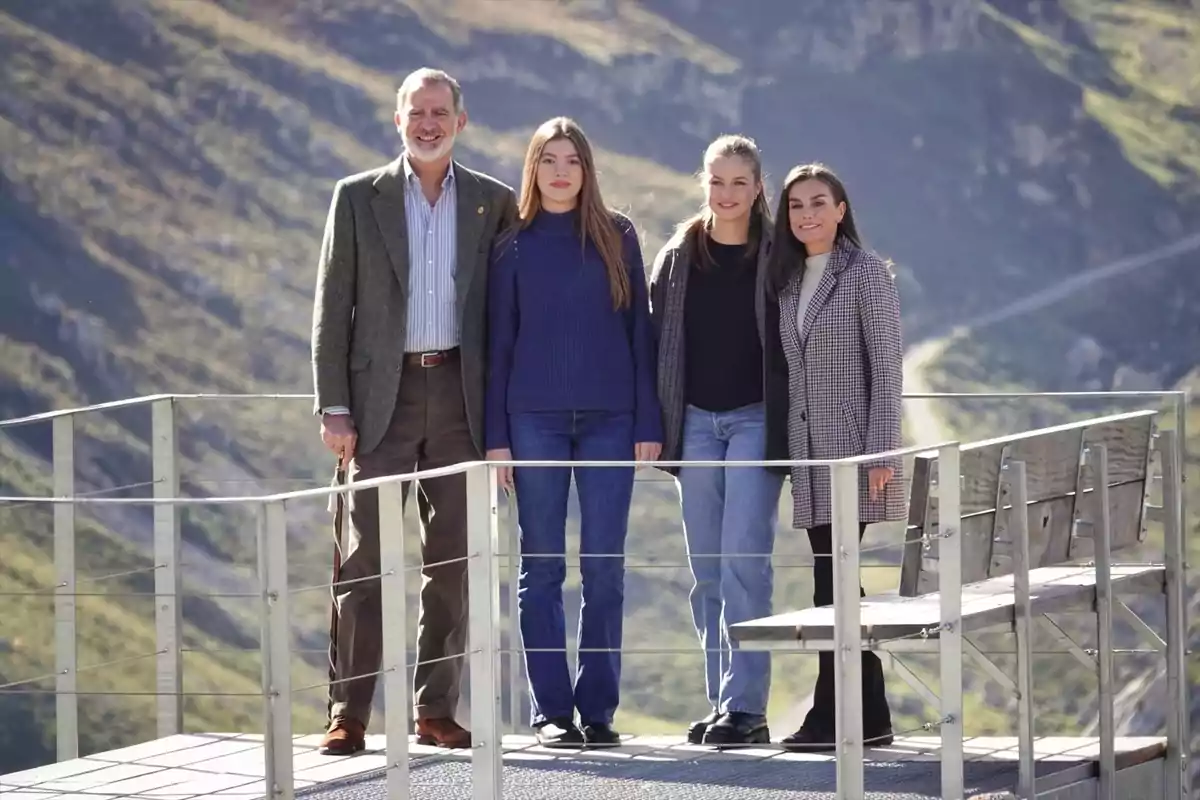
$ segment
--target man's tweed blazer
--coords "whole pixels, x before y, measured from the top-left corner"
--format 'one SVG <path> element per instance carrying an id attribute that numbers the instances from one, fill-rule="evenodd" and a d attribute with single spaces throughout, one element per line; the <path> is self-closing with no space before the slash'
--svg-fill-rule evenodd
<path id="1" fill-rule="evenodd" d="M 901 448 L 903 353 L 898 292 L 888 266 L 876 256 L 839 237 L 806 312 L 802 327 L 796 323 L 803 268 L 796 270 L 780 294 L 778 328 L 788 376 L 787 432 L 788 456 L 791 460 L 843 458 Z M 903 519 L 907 513 L 902 458 L 895 457 L 862 466 L 859 477 L 859 518 L 864 523 Z M 793 528 L 802 528 L 831 523 L 831 496 L 828 467 L 792 467 Z M 877 501 L 869 500 L 867 477 L 870 466 L 891 466 L 895 474 Z"/>
<path id="2" fill-rule="evenodd" d="M 335 185 L 320 251 L 312 323 L 312 367 L 315 392 L 314 413 L 334 405 L 349 407 L 358 433 L 356 452 L 363 456 L 379 445 L 387 431 L 396 405 L 404 358 L 410 284 L 404 172 L 399 158 L 388 165 L 339 180 Z M 487 269 L 492 241 L 516 219 L 516 197 L 511 187 L 453 161 L 457 200 L 456 219 L 456 260 L 453 277 L 459 329 L 464 405 L 473 440 L 482 456 L 484 441 L 484 403 L 486 342 Z"/>
<path id="3" fill-rule="evenodd" d="M 661 460 L 679 460 L 682 452 L 682 437 L 685 407 L 685 368 L 689 354 L 685 353 L 684 316 L 688 280 L 695 257 L 694 248 L 683 231 L 677 231 L 658 253 L 653 264 L 650 280 L 651 316 L 656 333 L 658 346 L 658 392 L 663 411 L 664 439 Z M 770 253 L 770 230 L 764 230 L 760 243 L 757 264 L 755 312 L 765 353 L 768 338 L 778 335 L 777 328 L 768 327 L 768 314 L 768 305 L 766 272 Z M 677 467 L 661 467 L 665 471 L 676 475 Z M 776 436 L 782 436 L 784 432 L 781 427 Z M 768 438 L 772 428 L 768 422 Z"/>

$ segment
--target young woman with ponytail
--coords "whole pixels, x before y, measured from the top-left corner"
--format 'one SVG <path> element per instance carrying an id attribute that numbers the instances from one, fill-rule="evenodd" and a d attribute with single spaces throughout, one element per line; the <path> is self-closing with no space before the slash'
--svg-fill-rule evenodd
<path id="1" fill-rule="evenodd" d="M 699 213 L 682 222 L 654 261 L 650 290 L 651 314 L 658 337 L 658 393 L 664 420 L 663 460 L 704 461 L 764 461 L 768 436 L 764 360 L 767 338 L 780 336 L 777 328 L 767 326 L 767 270 L 773 225 L 764 192 L 761 156 L 755 143 L 746 136 L 725 135 L 711 143 L 704 154 L 701 180 L 706 199 Z M 773 586 L 772 554 L 783 477 L 760 467 L 699 467 L 663 468 L 675 475 L 680 495 L 687 551 L 694 582 L 690 597 L 693 620 L 705 658 L 705 678 L 709 713 L 688 728 L 689 742 L 723 746 L 765 743 L 771 738 L 765 717 L 771 678 L 770 653 L 737 649 L 727 633 L 730 624 L 770 615 Z"/>

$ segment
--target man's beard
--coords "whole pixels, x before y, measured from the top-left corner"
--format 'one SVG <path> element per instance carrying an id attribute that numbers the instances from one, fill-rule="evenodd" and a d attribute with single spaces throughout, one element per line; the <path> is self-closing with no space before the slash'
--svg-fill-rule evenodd
<path id="1" fill-rule="evenodd" d="M 418 161 L 427 162 L 437 161 L 450 153 L 456 140 L 456 132 L 442 137 L 436 150 L 430 150 L 422 146 L 420 142 L 415 140 L 409 140 L 406 136 L 405 143 L 407 152 Z"/>

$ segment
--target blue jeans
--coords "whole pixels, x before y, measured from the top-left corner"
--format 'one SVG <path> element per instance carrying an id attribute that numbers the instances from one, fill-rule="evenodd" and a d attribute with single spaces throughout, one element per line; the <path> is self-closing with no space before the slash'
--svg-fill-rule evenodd
<path id="1" fill-rule="evenodd" d="M 566 656 L 562 585 L 565 579 L 566 520 L 571 468 L 517 466 L 514 471 L 522 558 L 518 595 L 518 609 L 531 697 L 531 723 L 535 726 L 554 718 L 573 719 L 577 708 L 581 724 L 611 724 L 619 701 L 624 588 L 624 552 L 634 480 L 633 467 L 586 467 L 574 469 L 580 512 L 582 601 L 578 639 L 580 649 L 603 649 L 607 652 L 580 652 L 575 680 L 571 680 Z M 634 450 L 634 421 L 631 413 L 565 411 L 517 413 L 510 416 L 510 438 L 514 460 L 633 460 Z"/>
<path id="2" fill-rule="evenodd" d="M 772 614 L 773 568 L 771 563 L 783 476 L 755 467 L 682 467 L 678 477 L 687 550 L 694 583 L 690 596 L 694 624 L 705 655 L 706 692 L 712 709 L 722 713 L 766 714 L 771 674 L 770 653 L 738 649 L 728 636 L 728 625 Z M 762 461 L 765 456 L 765 407 L 759 403 L 724 412 L 708 412 L 689 405 L 685 412 L 681 460 L 730 461 Z"/>

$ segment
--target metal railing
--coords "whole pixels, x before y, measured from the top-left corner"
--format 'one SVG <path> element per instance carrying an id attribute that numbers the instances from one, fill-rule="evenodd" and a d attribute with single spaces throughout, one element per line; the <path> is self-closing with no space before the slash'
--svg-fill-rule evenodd
<path id="1" fill-rule="evenodd" d="M 312 399 L 304 395 L 154 395 L 0 422 L 0 429 L 50 422 L 53 433 L 53 497 L 0 497 L 0 504 L 47 504 L 53 507 L 55 586 L 55 676 L 58 760 L 78 757 L 78 674 L 109 664 L 76 664 L 76 599 L 80 594 L 75 567 L 75 514 L 78 505 L 147 505 L 152 508 L 156 647 L 153 653 L 135 657 L 156 659 L 156 727 L 159 737 L 183 731 L 182 613 L 180 601 L 180 507 L 252 504 L 256 508 L 266 774 L 272 795 L 290 799 L 293 793 L 292 759 L 290 598 L 297 590 L 288 588 L 287 503 L 371 488 L 379 489 L 382 613 L 385 630 L 382 677 L 386 708 L 409 706 L 407 642 L 402 483 L 461 473 L 466 475 L 468 504 L 469 649 L 474 798 L 499 798 L 501 761 L 500 600 L 498 499 L 494 472 L 502 463 L 471 462 L 440 469 L 354 482 L 351 486 L 325 487 L 247 497 L 181 498 L 176 415 L 180 400 L 253 399 Z M 841 662 L 836 679 L 838 797 L 862 796 L 863 752 L 859 586 L 858 465 L 883 458 L 935 452 L 943 474 L 958 474 L 959 442 L 944 442 L 848 459 L 768 462 L 657 462 L 640 466 L 828 466 L 833 507 L 835 650 Z M 75 493 L 74 424 L 80 414 L 148 404 L 151 408 L 152 498 L 124 498 Z M 961 544 L 955 532 L 959 506 L 957 480 L 938 483 L 941 586 L 940 670 L 945 677 L 962 676 L 962 637 L 955 624 L 961 614 Z M 962 683 L 951 680 L 941 695 L 941 719 L 936 723 L 942 738 L 942 777 L 944 797 L 960 796 L 963 779 Z M 1179 464 L 1183 465 L 1187 395 L 1182 392 L 1065 392 L 1061 393 L 907 394 L 906 399 L 1005 399 L 1029 397 L 1170 400 L 1174 408 Z M 407 713 L 386 715 L 388 793 L 406 797 L 409 784 Z M 632 462 L 519 462 L 520 467 L 639 466 Z M 516 598 L 516 560 L 509 542 L 510 602 Z M 1182 491 L 1170 498 L 1178 522 L 1186 519 Z M 1180 671 L 1168 666 L 1174 690 L 1179 688 Z M 515 721 L 518 692 L 510 692 L 511 718 Z M 511 604 L 514 634 L 517 630 L 515 604 Z M 520 670 L 509 670 L 515 688 Z M 10 688 L 50 676 L 5 685 Z"/>

